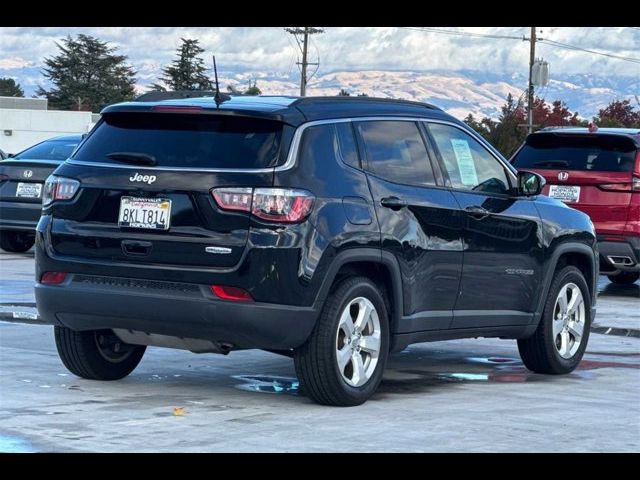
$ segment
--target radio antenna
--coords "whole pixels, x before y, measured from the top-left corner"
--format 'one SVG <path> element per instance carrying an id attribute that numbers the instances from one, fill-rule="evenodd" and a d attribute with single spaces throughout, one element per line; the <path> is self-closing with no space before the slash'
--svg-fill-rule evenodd
<path id="1" fill-rule="evenodd" d="M 217 108 L 219 108 L 220 104 L 223 101 L 220 95 L 220 91 L 218 77 L 217 71 L 216 60 L 215 55 L 213 55 L 213 61 L 215 80 L 216 91 L 214 96 L 214 100 L 216 104 Z"/>

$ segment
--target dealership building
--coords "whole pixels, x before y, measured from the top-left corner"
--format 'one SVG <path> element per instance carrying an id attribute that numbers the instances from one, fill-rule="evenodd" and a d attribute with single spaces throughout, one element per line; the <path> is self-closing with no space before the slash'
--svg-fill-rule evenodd
<path id="1" fill-rule="evenodd" d="M 72 111 L 48 110 L 47 99 L 32 98 L 0 97 L 0 149 L 7 153 L 16 153 L 34 144 L 50 138 L 62 135 L 87 133 L 99 119 L 99 114 L 94 114 L 90 112 Z"/>

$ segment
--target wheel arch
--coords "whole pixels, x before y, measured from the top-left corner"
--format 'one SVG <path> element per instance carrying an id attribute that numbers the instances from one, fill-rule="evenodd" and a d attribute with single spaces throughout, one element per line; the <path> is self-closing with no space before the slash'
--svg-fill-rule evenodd
<path id="1" fill-rule="evenodd" d="M 394 326 L 402 316 L 403 309 L 402 279 L 397 259 L 391 253 L 371 248 L 357 248 L 343 251 L 336 256 L 328 270 L 314 304 L 317 310 L 321 310 L 332 288 L 336 285 L 340 278 L 352 275 L 362 275 L 382 283 L 387 294 L 386 299 L 388 303 L 390 318 L 390 332 L 394 331 Z"/>
<path id="2" fill-rule="evenodd" d="M 592 247 L 582 243 L 573 242 L 569 242 L 558 245 L 554 250 L 548 262 L 543 281 L 543 289 L 538 302 L 533 321 L 537 325 L 541 319 L 546 299 L 555 273 L 558 269 L 568 265 L 574 266 L 580 270 L 584 276 L 589 289 L 591 305 L 594 309 L 596 300 L 597 278 L 599 272 L 598 267 L 597 255 L 595 255 Z"/>

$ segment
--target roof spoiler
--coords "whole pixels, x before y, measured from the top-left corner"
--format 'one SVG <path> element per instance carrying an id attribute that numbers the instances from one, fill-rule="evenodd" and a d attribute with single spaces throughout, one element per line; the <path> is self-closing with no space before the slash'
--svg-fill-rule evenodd
<path id="1" fill-rule="evenodd" d="M 165 100 L 210 97 L 214 97 L 217 92 L 210 90 L 181 90 L 179 91 L 150 91 L 139 96 L 133 101 L 140 102 L 156 102 Z M 231 98 L 229 95 L 221 92 L 219 96 L 227 100 Z"/>

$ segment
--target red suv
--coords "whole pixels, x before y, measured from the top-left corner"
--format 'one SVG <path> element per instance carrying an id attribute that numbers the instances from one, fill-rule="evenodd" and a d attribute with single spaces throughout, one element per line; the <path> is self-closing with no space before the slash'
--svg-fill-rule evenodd
<path id="1" fill-rule="evenodd" d="M 614 283 L 631 284 L 640 279 L 640 129 L 616 128 L 572 128 L 550 127 L 529 135 L 525 142 L 509 161 L 518 169 L 534 171 L 545 177 L 547 184 L 542 192 L 590 215 L 596 228 L 600 255 L 600 271 Z"/>

